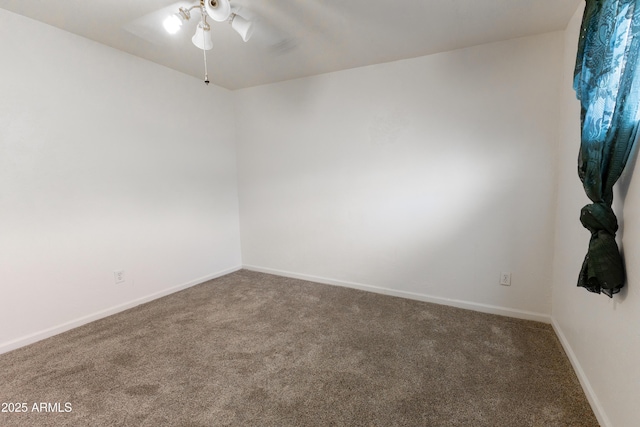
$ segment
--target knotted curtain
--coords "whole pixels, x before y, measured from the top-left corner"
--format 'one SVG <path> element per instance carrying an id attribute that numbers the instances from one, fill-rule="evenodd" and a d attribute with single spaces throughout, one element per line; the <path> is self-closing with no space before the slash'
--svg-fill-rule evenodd
<path id="1" fill-rule="evenodd" d="M 574 73 L 574 88 L 581 103 L 581 142 L 578 161 L 578 174 L 588 197 L 592 202 L 581 210 L 581 222 L 591 233 L 589 245 L 579 276 L 578 285 L 592 292 L 605 294 L 611 297 L 623 287 L 625 282 L 624 264 L 615 239 L 618 223 L 612 208 L 613 196 L 613 187 L 623 171 L 637 137 L 640 94 L 640 68 L 638 63 L 640 46 L 640 0 L 586 0 Z"/>

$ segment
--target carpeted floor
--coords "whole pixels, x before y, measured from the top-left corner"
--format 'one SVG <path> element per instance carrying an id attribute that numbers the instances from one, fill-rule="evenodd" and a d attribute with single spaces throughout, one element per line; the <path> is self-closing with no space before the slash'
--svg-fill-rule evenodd
<path id="1" fill-rule="evenodd" d="M 15 351 L 0 356 L 0 402 L 27 403 L 27 413 L 0 413 L 0 426 L 446 426 L 538 426 L 585 427 L 598 425 L 566 356 L 549 325 L 252 272 L 243 270 L 152 302 Z"/>

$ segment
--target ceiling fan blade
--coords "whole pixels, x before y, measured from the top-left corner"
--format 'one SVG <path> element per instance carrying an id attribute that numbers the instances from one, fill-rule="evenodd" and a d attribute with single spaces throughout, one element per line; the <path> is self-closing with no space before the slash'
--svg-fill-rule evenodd
<path id="1" fill-rule="evenodd" d="M 251 41 L 268 49 L 273 53 L 282 54 L 296 47 L 297 43 L 288 33 L 278 28 L 260 15 L 253 11 L 244 7 L 233 6 L 232 12 L 252 22 L 253 22 L 253 33 Z"/>

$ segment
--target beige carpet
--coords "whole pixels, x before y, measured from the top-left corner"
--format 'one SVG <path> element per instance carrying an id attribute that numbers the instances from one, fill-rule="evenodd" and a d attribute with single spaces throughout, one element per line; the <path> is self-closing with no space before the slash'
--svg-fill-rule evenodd
<path id="1" fill-rule="evenodd" d="M 585 427 L 598 425 L 561 346 L 549 325 L 246 271 L 240 271 L 0 356 L 0 402 L 27 403 L 27 413 L 0 413 L 0 426 L 443 426 L 538 426 Z M 34 411 L 34 404 L 46 403 L 42 412 Z"/>

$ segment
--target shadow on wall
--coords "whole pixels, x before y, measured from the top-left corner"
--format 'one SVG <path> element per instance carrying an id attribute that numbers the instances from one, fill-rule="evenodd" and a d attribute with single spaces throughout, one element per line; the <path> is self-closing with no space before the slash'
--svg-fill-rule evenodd
<path id="1" fill-rule="evenodd" d="M 616 184 L 617 186 L 617 193 L 615 197 L 615 200 L 620 202 L 621 207 L 623 207 L 627 196 L 637 161 L 640 138 L 638 138 L 631 152 L 626 166 L 620 178 Z"/>
<path id="2" fill-rule="evenodd" d="M 539 216 L 550 214 L 544 209 L 538 209 L 540 201 L 521 190 L 534 179 L 522 165 L 527 164 L 523 153 L 505 148 L 500 152 L 469 148 L 461 156 L 459 146 L 428 147 L 429 167 L 420 166 L 421 156 L 395 158 L 382 147 L 373 154 L 364 152 L 356 174 L 351 176 L 339 167 L 332 171 L 322 161 L 301 170 L 295 181 L 266 184 L 278 188 L 288 187 L 287 197 L 278 201 L 282 211 L 298 213 L 286 220 L 287 229 L 271 229 L 272 236 L 279 236 L 298 249 L 289 254 L 288 264 L 301 266 L 309 259 L 321 259 L 333 278 L 344 279 L 412 292 L 437 294 L 460 299 L 483 300 L 484 292 L 504 292 L 497 285 L 499 271 L 512 269 L 519 271 L 520 277 L 532 275 L 531 282 L 543 282 L 549 272 L 536 273 L 536 267 L 550 265 L 549 253 L 539 249 L 549 243 Z M 337 193 L 326 182 L 340 175 L 341 192 Z M 318 225 L 312 229 L 308 227 L 310 221 Z M 314 189 L 313 199 L 309 195 L 308 189 Z M 377 283 L 371 283 L 371 276 L 377 277 Z M 548 294 L 543 285 L 540 290 Z M 505 307 L 513 303 L 505 301 Z"/>
<path id="3" fill-rule="evenodd" d="M 625 255 L 624 240 L 623 240 L 625 224 L 624 213 L 625 202 L 631 186 L 633 177 L 637 162 L 639 145 L 640 141 L 636 140 L 626 166 L 620 178 L 614 188 L 615 192 L 614 201 L 614 207 L 618 221 L 619 228 L 616 236 L 616 240 L 618 244 L 626 271 L 626 264 L 627 258 Z M 614 305 L 619 302 L 621 303 L 625 301 L 628 295 L 629 282 L 627 277 L 625 285 L 618 294 L 614 295 L 613 301 Z"/>

